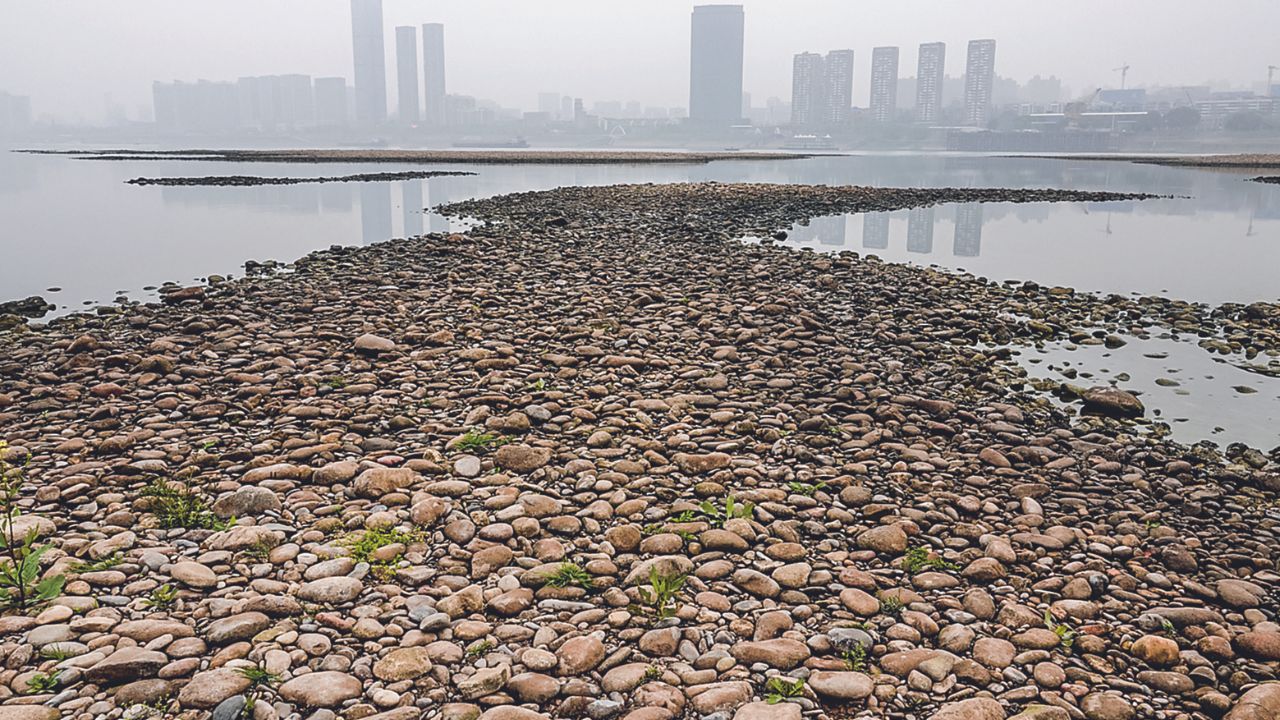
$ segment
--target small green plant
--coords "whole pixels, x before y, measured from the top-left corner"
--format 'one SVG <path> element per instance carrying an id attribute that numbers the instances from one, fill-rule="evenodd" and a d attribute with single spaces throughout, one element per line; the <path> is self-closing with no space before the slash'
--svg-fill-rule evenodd
<path id="1" fill-rule="evenodd" d="M 333 376 L 323 379 L 323 384 L 334 390 L 339 390 L 344 388 L 347 384 L 346 380 L 339 376 Z"/>
<path id="2" fill-rule="evenodd" d="M 256 665 L 237 668 L 236 672 L 250 681 L 250 688 L 266 687 L 270 687 L 278 684 L 281 679 L 279 675 L 271 672 L 261 665 Z"/>
<path id="3" fill-rule="evenodd" d="M 572 585 L 587 589 L 591 588 L 592 576 L 576 563 L 566 562 L 560 564 L 552 575 L 547 579 L 546 584 L 556 588 L 564 588 Z"/>
<path id="4" fill-rule="evenodd" d="M 710 500 L 703 501 L 699 506 L 700 511 L 712 527 L 722 527 L 727 520 L 742 518 L 750 518 L 754 511 L 754 504 L 749 502 L 739 503 L 733 495 L 727 495 L 723 504 L 723 509 Z"/>
<path id="5" fill-rule="evenodd" d="M 143 605 L 148 608 L 157 609 L 164 609 L 173 605 L 176 601 L 178 597 L 178 589 L 174 586 L 170 584 L 163 584 L 154 589 L 147 598 L 143 600 Z"/>
<path id="6" fill-rule="evenodd" d="M 1046 609 L 1044 615 L 1044 621 L 1045 627 L 1052 631 L 1057 635 L 1060 644 L 1064 649 L 1069 649 L 1073 646 L 1077 633 L 1066 624 L 1058 623 L 1052 614 L 1050 610 Z"/>
<path id="7" fill-rule="evenodd" d="M 119 565 L 123 562 L 124 557 L 122 553 L 117 552 L 109 556 L 93 562 L 76 562 L 71 567 L 72 571 L 77 574 L 81 574 L 111 569 Z"/>
<path id="8" fill-rule="evenodd" d="M 879 599 L 881 607 L 881 611 L 888 615 L 895 616 L 901 613 L 904 607 L 902 600 L 896 596 L 881 596 Z"/>
<path id="9" fill-rule="evenodd" d="M 860 642 L 847 649 L 842 654 L 842 658 L 847 669 L 853 671 L 864 672 L 867 667 L 867 648 Z"/>
<path id="10" fill-rule="evenodd" d="M 210 439 L 201 444 L 200 449 L 203 452 L 208 453 L 215 447 L 219 444 L 219 440 L 215 439 Z"/>
<path id="11" fill-rule="evenodd" d="M 24 610 L 52 599 L 61 594 L 67 578 L 62 574 L 40 579 L 40 560 L 53 546 L 48 544 L 36 545 L 37 531 L 34 527 L 22 537 L 18 538 L 14 525 L 20 513 L 17 504 L 25 478 L 22 466 L 15 466 L 8 461 L 8 447 L 6 442 L 0 440 L 0 608 L 15 608 Z"/>
<path id="12" fill-rule="evenodd" d="M 774 676 L 769 679 L 766 684 L 767 693 L 765 697 L 767 703 L 771 705 L 780 703 L 785 699 L 804 696 L 805 680 L 801 678 L 794 679 L 781 676 Z"/>
<path id="13" fill-rule="evenodd" d="M 787 484 L 792 493 L 808 497 L 812 497 L 818 492 L 826 488 L 826 482 L 820 482 L 815 484 L 792 481 Z"/>
<path id="14" fill-rule="evenodd" d="M 1172 636 L 1176 636 L 1177 634 L 1176 628 L 1170 620 L 1163 616 L 1158 616 L 1162 632 L 1166 633 Z"/>
<path id="15" fill-rule="evenodd" d="M 661 620 L 673 616 L 675 611 L 675 602 L 683 589 L 687 576 L 679 573 L 664 573 L 655 565 L 650 568 L 649 579 L 649 588 L 642 587 L 638 589 L 641 599 L 655 618 Z"/>
<path id="16" fill-rule="evenodd" d="M 245 554 L 253 559 L 262 560 L 266 560 L 274 546 L 270 541 L 265 539 L 259 541 L 250 547 L 244 550 Z"/>
<path id="17" fill-rule="evenodd" d="M 60 662 L 74 656 L 68 650 L 58 644 L 50 644 L 41 648 L 40 654 L 43 658 Z"/>
<path id="18" fill-rule="evenodd" d="M 381 580 L 386 581 L 394 577 L 396 564 L 400 561 L 400 553 L 393 557 L 380 560 L 374 559 L 374 553 L 384 547 L 394 544 L 409 545 L 422 539 L 419 531 L 405 531 L 394 528 L 368 528 L 358 533 L 353 533 L 338 541 L 339 545 L 346 548 L 351 558 L 357 562 L 365 562 L 370 564 L 372 573 Z"/>
<path id="19" fill-rule="evenodd" d="M 945 570 L 954 570 L 956 566 L 940 557 L 933 556 L 930 550 L 925 547 L 918 546 L 909 548 L 904 555 L 902 566 L 904 570 L 910 574 L 915 574 L 926 569 Z"/>
<path id="20" fill-rule="evenodd" d="M 151 499 L 151 509 L 164 529 L 195 529 L 224 530 L 234 521 L 222 521 L 213 514 L 206 499 L 199 493 L 184 486 L 176 486 L 160 478 L 155 478 L 142 492 L 142 496 Z"/>
<path id="21" fill-rule="evenodd" d="M 651 664 L 646 667 L 643 677 L 643 682 L 649 682 L 654 681 L 662 677 L 663 671 L 659 666 Z"/>
<path id="22" fill-rule="evenodd" d="M 665 532 L 665 525 L 662 523 L 655 522 L 653 523 L 649 523 L 642 527 L 642 533 L 646 536 L 656 535 Z"/>
<path id="23" fill-rule="evenodd" d="M 454 443 L 454 448 L 459 451 L 468 453 L 475 452 L 484 452 L 506 444 L 507 440 L 498 435 L 474 430 L 469 430 Z"/>
<path id="24" fill-rule="evenodd" d="M 245 692 L 246 700 L 241 716 L 250 718 L 254 716 L 254 707 L 263 694 L 263 689 L 273 687 L 280 683 L 281 677 L 271 672 L 261 665 L 236 668 L 236 672 L 250 681 L 250 688 Z"/>
<path id="25" fill-rule="evenodd" d="M 26 683 L 27 694 L 42 694 L 51 692 L 57 688 L 59 677 L 57 673 L 52 674 L 38 673 L 29 678 Z"/>
<path id="26" fill-rule="evenodd" d="M 672 518 L 672 522 L 679 523 L 687 523 L 694 522 L 697 517 L 696 513 L 692 510 L 685 510 Z"/>
<path id="27" fill-rule="evenodd" d="M 527 385 L 526 389 L 536 392 L 542 392 L 546 390 L 548 385 L 544 377 L 537 380 Z"/>
<path id="28" fill-rule="evenodd" d="M 475 643 L 468 648 L 466 652 L 466 658 L 472 660 L 481 657 L 491 651 L 495 646 L 492 640 L 486 639 Z"/>

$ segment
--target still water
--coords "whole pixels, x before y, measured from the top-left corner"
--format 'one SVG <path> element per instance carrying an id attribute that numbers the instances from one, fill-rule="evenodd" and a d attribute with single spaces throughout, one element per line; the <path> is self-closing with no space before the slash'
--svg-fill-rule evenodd
<path id="1" fill-rule="evenodd" d="M 238 275 L 246 259 L 290 261 L 317 249 L 462 228 L 462 223 L 423 210 L 446 202 L 569 185 L 721 181 L 917 187 L 1024 187 L 1145 192 L 1178 197 L 1138 202 L 1031 204 L 947 204 L 931 208 L 817 218 L 793 228 L 786 244 L 821 251 L 855 251 L 897 261 L 968 271 L 995 280 L 1018 279 L 1099 292 L 1155 294 L 1210 304 L 1280 300 L 1280 186 L 1246 182 L 1246 175 L 1115 162 L 914 154 L 824 157 L 781 161 L 727 161 L 701 165 L 442 165 L 427 169 L 466 170 L 477 175 L 393 182 L 246 187 L 140 187 L 124 184 L 129 178 L 215 175 L 314 176 L 425 169 L 422 164 L 274 164 L 172 161 L 104 161 L 0 152 L 0 299 L 42 295 L 65 313 L 121 298 L 154 299 L 153 287 L 167 281 L 189 284 L 211 274 Z M 1148 387 L 1147 403 L 1170 418 L 1178 440 L 1246 441 L 1265 449 L 1280 444 L 1280 399 L 1269 384 L 1248 399 L 1250 432 L 1237 431 L 1245 418 L 1231 414 L 1242 397 L 1219 379 L 1232 373 L 1198 372 L 1183 392 L 1157 393 L 1150 382 L 1173 367 L 1198 367 L 1206 354 L 1192 342 L 1169 340 L 1165 359 L 1151 366 L 1120 353 L 1088 365 L 1098 382 Z M 1038 375 L 1051 363 L 1035 366 L 1025 352 L 1021 360 Z"/>

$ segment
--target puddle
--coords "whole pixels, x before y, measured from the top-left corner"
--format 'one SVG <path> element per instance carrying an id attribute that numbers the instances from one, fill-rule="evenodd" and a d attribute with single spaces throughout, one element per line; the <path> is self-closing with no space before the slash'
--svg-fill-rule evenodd
<path id="1" fill-rule="evenodd" d="M 1135 393 L 1147 408 L 1146 418 L 1168 424 L 1172 438 L 1187 445 L 1207 440 L 1223 447 L 1236 441 L 1266 452 L 1280 447 L 1280 378 L 1238 367 L 1246 363 L 1266 372 L 1280 372 L 1280 360 L 1261 356 L 1249 362 L 1238 356 L 1223 356 L 1206 351 L 1193 341 L 1176 339 L 1167 334 L 1149 339 L 1126 338 L 1127 344 L 1118 348 L 1062 342 L 1046 343 L 1038 347 L 1012 347 L 1014 361 L 1032 378 L 1083 387 L 1114 386 Z M 1080 408 L 1079 403 L 1066 403 L 1066 407 Z"/>

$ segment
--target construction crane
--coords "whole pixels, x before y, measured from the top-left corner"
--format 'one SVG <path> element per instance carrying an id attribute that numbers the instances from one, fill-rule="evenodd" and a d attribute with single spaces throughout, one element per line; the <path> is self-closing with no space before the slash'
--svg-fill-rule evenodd
<path id="1" fill-rule="evenodd" d="M 1125 89 L 1128 69 L 1130 69 L 1130 65 L 1126 63 L 1121 66 L 1113 69 L 1113 72 L 1121 72 L 1121 82 L 1120 89 Z"/>
<path id="2" fill-rule="evenodd" d="M 1091 107 L 1094 101 L 1101 92 L 1101 88 L 1097 88 L 1092 92 L 1081 96 L 1075 100 L 1067 103 L 1063 107 L 1063 113 L 1070 126 L 1078 126 L 1082 115 Z"/>

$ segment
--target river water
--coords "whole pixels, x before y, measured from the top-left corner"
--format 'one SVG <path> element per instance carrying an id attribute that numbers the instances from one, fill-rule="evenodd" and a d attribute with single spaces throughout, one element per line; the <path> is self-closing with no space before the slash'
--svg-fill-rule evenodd
<path id="1" fill-rule="evenodd" d="M 108 161 L 0 152 L 0 300 L 41 294 L 65 313 L 123 297 L 148 301 L 166 280 L 187 285 L 211 274 L 238 275 L 246 259 L 290 261 L 316 249 L 460 228 L 460 223 L 423 210 L 446 202 L 561 186 L 648 182 L 764 182 L 915 187 L 1022 187 L 1147 192 L 1178 197 L 1137 202 L 1030 204 L 951 204 L 922 209 L 818 218 L 792 229 L 786 244 L 821 251 L 856 251 L 890 260 L 967 271 L 996 280 L 1019 279 L 1087 291 L 1162 295 L 1209 304 L 1280 300 L 1280 186 L 1246 182 L 1251 175 L 1114 162 L 915 154 L 823 157 L 780 161 L 724 161 L 701 165 L 527 165 L 273 164 L 158 160 Z M 1034 375 L 1051 376 L 1069 362 L 1079 363 L 1098 380 L 1140 390 L 1171 423 L 1178 440 L 1246 441 L 1265 450 L 1280 444 L 1280 391 L 1274 379 L 1251 373 L 1257 392 L 1240 394 L 1236 367 L 1216 375 L 1201 368 L 1205 353 L 1189 341 L 1169 340 L 1174 350 L 1147 371 L 1132 352 L 1109 356 L 1058 349 L 1020 353 L 1019 359 Z M 141 187 L 125 184 L 129 178 L 214 175 L 317 176 L 424 169 L 465 170 L 477 175 L 406 181 L 246 187 Z M 1174 366 L 1194 368 L 1173 391 L 1153 381 Z"/>

